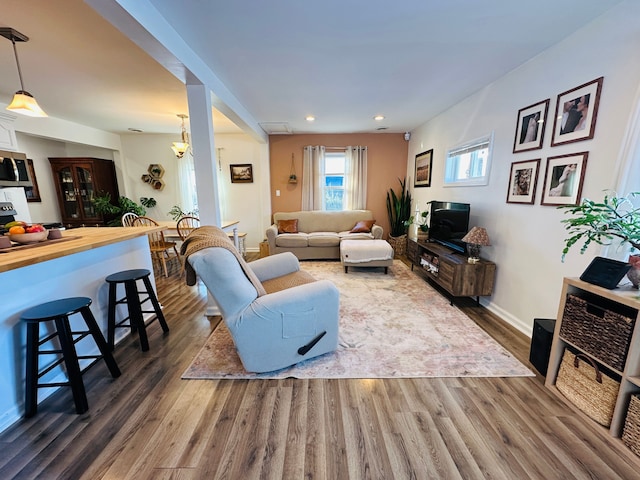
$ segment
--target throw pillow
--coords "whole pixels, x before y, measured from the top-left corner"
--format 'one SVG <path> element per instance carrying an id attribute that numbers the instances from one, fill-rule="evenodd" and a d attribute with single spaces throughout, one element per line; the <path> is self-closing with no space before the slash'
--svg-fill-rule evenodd
<path id="1" fill-rule="evenodd" d="M 277 220 L 278 234 L 289 233 L 298 233 L 298 225 L 297 227 L 298 219 L 292 219 L 288 220 Z"/>
<path id="2" fill-rule="evenodd" d="M 370 233 L 371 231 L 372 226 L 375 224 L 375 220 L 365 220 L 361 221 L 358 221 L 355 226 L 351 229 L 350 233 Z"/>

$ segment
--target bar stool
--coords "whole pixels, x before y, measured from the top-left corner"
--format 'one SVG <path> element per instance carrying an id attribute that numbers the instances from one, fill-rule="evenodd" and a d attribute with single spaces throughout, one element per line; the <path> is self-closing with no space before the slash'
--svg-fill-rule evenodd
<path id="1" fill-rule="evenodd" d="M 113 378 L 119 377 L 121 373 L 110 351 L 90 308 L 92 300 L 86 297 L 71 297 L 41 304 L 24 311 L 20 319 L 27 324 L 25 414 L 27 418 L 37 414 L 37 388 L 67 386 L 71 387 L 77 413 L 82 414 L 88 410 L 88 403 L 82 378 L 82 374 L 97 362 L 93 362 L 81 371 L 78 359 L 104 359 Z M 40 378 L 62 363 L 66 365 L 68 382 L 39 383 Z M 90 335 L 96 343 L 101 355 L 77 355 L 75 344 Z M 81 314 L 88 330 L 72 331 L 68 317 L 77 313 Z M 39 324 L 48 321 L 54 321 L 56 331 L 40 339 Z M 39 371 L 39 355 L 60 355 L 60 357 L 41 371 Z M 44 350 L 39 348 L 57 336 L 61 349 Z"/>
<path id="2" fill-rule="evenodd" d="M 146 269 L 133 269 L 112 274 L 105 278 L 109 286 L 108 313 L 108 344 L 111 351 L 115 349 L 115 328 L 130 328 L 132 333 L 138 332 L 142 351 L 149 351 L 149 345 L 143 313 L 156 313 L 150 323 L 157 319 L 165 333 L 170 332 L 149 278 L 151 272 Z M 116 323 L 116 308 L 117 304 L 127 304 L 128 316 Z M 124 284 L 125 290 L 125 296 L 117 300 L 117 284 Z M 149 300 L 154 310 L 142 310 L 142 305 Z M 144 291 L 138 291 L 137 280 L 142 280 L 144 285 Z M 147 294 L 146 298 L 140 298 L 140 294 Z"/>

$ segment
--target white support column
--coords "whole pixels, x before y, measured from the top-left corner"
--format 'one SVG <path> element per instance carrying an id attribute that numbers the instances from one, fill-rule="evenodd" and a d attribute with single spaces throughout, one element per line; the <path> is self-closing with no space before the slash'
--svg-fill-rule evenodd
<path id="1" fill-rule="evenodd" d="M 186 85 L 188 98 L 191 139 L 196 177 L 196 189 L 198 200 L 199 217 L 202 225 L 212 225 L 221 226 L 222 222 L 217 175 L 213 125 L 211 94 L 207 86 L 199 84 Z"/>
<path id="2" fill-rule="evenodd" d="M 222 225 L 216 164 L 211 95 L 208 87 L 200 84 L 186 85 L 188 98 L 191 138 L 191 147 L 193 152 L 196 177 L 196 188 L 198 203 L 199 217 L 201 225 L 215 225 L 219 227 Z M 206 316 L 213 316 L 221 314 L 219 307 L 209 292 Z"/>

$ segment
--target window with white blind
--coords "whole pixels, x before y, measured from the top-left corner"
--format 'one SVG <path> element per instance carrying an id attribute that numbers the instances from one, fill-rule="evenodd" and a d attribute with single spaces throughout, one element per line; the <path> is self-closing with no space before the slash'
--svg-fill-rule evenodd
<path id="1" fill-rule="evenodd" d="M 329 152 L 325 154 L 324 174 L 323 210 L 330 211 L 340 211 L 344 209 L 345 191 L 345 165 L 346 161 L 344 152 Z"/>
<path id="2" fill-rule="evenodd" d="M 488 184 L 493 137 L 493 133 L 479 139 L 459 145 L 450 149 L 447 153 L 445 168 L 444 186 L 463 186 L 486 185 Z"/>

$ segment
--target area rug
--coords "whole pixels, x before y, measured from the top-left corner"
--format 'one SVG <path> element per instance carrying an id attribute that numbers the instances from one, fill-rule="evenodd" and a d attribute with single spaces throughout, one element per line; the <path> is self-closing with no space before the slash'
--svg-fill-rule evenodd
<path id="1" fill-rule="evenodd" d="M 317 278 L 331 280 L 340 290 L 340 322 L 339 345 L 337 351 L 314 358 L 285 369 L 261 374 L 248 373 L 244 370 L 224 321 L 219 324 L 182 377 L 186 379 L 226 379 L 338 378 L 475 377 L 533 376 L 532 372 L 516 359 L 463 313 L 402 262 L 396 259 L 386 275 L 382 268 L 350 267 L 347 275 L 339 262 L 302 261 L 302 268 Z"/>

